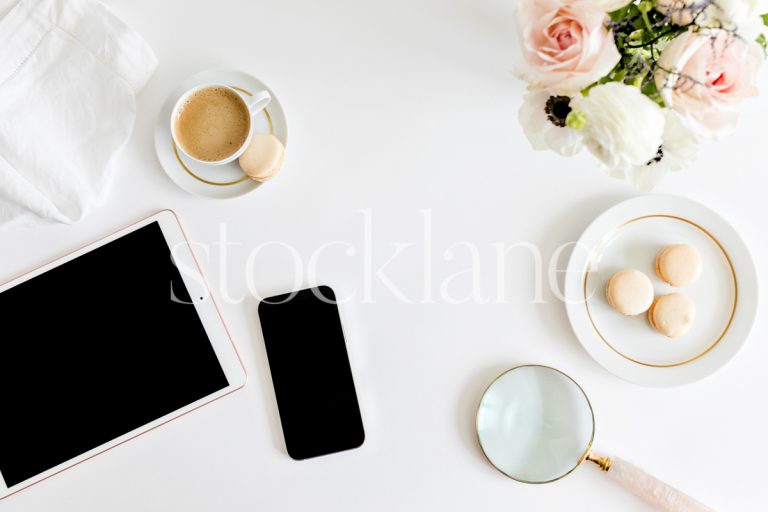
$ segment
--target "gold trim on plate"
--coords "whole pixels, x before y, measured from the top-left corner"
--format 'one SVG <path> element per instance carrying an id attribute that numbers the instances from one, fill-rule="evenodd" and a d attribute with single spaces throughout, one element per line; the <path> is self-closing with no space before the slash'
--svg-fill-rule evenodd
<path id="1" fill-rule="evenodd" d="M 206 184 L 216 186 L 229 186 L 241 183 L 249 179 L 249 176 L 245 175 L 239 179 L 227 182 L 214 182 L 201 177 L 194 173 L 183 161 L 180 155 L 177 147 L 175 141 L 171 140 L 174 154 L 181 167 L 192 177 Z M 266 106 L 263 111 L 267 119 L 269 126 L 269 133 L 274 135 L 274 130 L 272 118 Z M 253 94 L 247 90 L 230 84 L 230 87 L 249 96 L 253 96 Z"/>
<path id="2" fill-rule="evenodd" d="M 688 219 L 678 216 L 663 214 L 652 214 L 638 217 L 629 220 L 611 230 L 592 251 L 586 265 L 583 285 L 584 303 L 589 321 L 598 337 L 612 350 L 622 357 L 634 363 L 649 367 L 662 368 L 670 368 L 685 365 L 702 357 L 711 351 L 726 335 L 734 319 L 738 301 L 738 284 L 735 270 L 730 256 L 718 239 L 703 227 Z M 590 311 L 588 299 L 588 282 L 593 259 L 602 249 L 605 245 L 605 241 L 610 239 L 619 231 L 628 225 L 641 220 L 645 220 L 651 218 L 666 218 L 684 222 L 698 229 L 710 238 L 718 247 L 725 257 L 731 271 L 734 285 L 734 298 L 732 311 L 726 326 L 723 331 L 715 341 L 701 353 L 685 361 L 669 364 L 655 364 L 637 360 L 621 352 L 606 339 L 597 327 Z"/>

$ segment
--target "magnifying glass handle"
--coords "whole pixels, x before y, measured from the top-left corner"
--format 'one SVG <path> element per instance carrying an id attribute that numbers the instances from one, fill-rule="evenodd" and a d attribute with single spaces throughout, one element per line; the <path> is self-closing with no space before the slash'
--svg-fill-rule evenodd
<path id="1" fill-rule="evenodd" d="M 714 510 L 702 504 L 684 493 L 629 463 L 617 457 L 611 458 L 603 457 L 590 453 L 586 459 L 598 464 L 608 475 L 612 480 L 631 492 L 662 511 L 669 512 L 714 512 Z"/>

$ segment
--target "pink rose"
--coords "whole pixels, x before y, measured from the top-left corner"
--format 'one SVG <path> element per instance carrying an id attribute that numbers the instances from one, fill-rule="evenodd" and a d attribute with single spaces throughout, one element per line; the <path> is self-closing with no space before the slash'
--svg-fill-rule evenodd
<path id="1" fill-rule="evenodd" d="M 530 83 L 533 88 L 561 92 L 575 92 L 595 82 L 609 73 L 621 59 L 614 42 L 612 33 L 607 26 L 608 17 L 599 5 L 589 0 L 520 0 L 515 13 L 518 37 L 517 54 L 513 70 L 517 77 Z"/>
<path id="2" fill-rule="evenodd" d="M 756 83 L 758 72 L 764 58 L 762 50 L 757 43 L 743 39 L 729 31 L 712 29 L 696 31 L 691 30 L 676 37 L 662 52 L 655 77 L 657 86 L 667 106 L 683 115 L 703 131 L 713 136 L 720 136 L 733 130 L 738 120 L 739 108 L 744 99 L 757 95 Z"/>

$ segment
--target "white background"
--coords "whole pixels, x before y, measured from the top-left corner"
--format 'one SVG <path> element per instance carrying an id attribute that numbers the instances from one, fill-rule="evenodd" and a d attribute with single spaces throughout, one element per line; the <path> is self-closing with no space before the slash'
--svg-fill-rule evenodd
<path id="1" fill-rule="evenodd" d="M 443 254 L 454 242 L 471 241 L 479 247 L 481 290 L 492 295 L 498 283 L 492 243 L 535 243 L 547 259 L 560 244 L 575 240 L 591 220 L 609 206 L 636 194 L 624 184 L 603 176 L 587 153 L 570 160 L 530 150 L 515 117 L 525 87 L 510 75 L 513 0 L 152 1 L 108 0 L 106 4 L 147 39 L 160 59 L 159 69 L 140 96 L 135 132 L 120 161 L 108 203 L 79 224 L 0 234 L 0 280 L 4 281 L 161 208 L 174 208 L 193 241 L 214 245 L 224 223 L 232 248 L 224 259 L 214 246 L 204 266 L 215 291 L 225 284 L 232 297 L 248 296 L 245 265 L 248 253 L 265 241 L 281 241 L 296 247 L 304 261 L 324 242 L 346 241 L 358 249 L 351 257 L 341 247 L 329 248 L 318 261 L 318 278 L 344 295 L 358 292 L 341 310 L 368 437 L 359 450 L 298 463 L 285 453 L 253 297 L 221 307 L 251 376 L 244 390 L 0 503 L 0 511 L 78 511 L 429 510 L 644 511 L 649 509 L 588 465 L 559 482 L 535 487 L 508 480 L 486 463 L 475 441 L 473 411 L 485 385 L 504 369 L 522 363 L 545 363 L 569 372 L 586 389 L 597 415 L 596 448 L 635 462 L 720 511 L 764 510 L 768 497 L 765 481 L 768 446 L 766 315 L 761 315 L 745 349 L 723 370 L 702 382 L 676 389 L 647 389 L 618 380 L 592 361 L 573 336 L 563 308 L 545 283 L 545 303 L 535 303 L 531 258 L 521 250 L 507 260 L 506 304 L 449 304 L 439 298 L 440 281 L 470 264 L 466 249 L 457 248 L 451 262 Z M 156 161 L 152 132 L 164 96 L 188 75 L 212 67 L 236 67 L 260 77 L 277 93 L 288 115 L 289 138 L 286 168 L 276 180 L 242 199 L 218 202 L 190 196 L 173 186 Z M 701 200 L 731 221 L 750 246 L 764 286 L 768 259 L 764 119 L 768 95 L 748 103 L 738 133 L 723 143 L 706 143 L 697 166 L 666 181 L 661 190 Z M 372 303 L 363 303 L 363 213 L 370 208 L 373 225 L 373 266 L 378 269 L 394 253 L 394 243 L 417 242 L 385 269 L 385 274 L 415 302 L 406 304 L 374 280 Z M 262 295 L 290 290 L 296 274 L 285 251 L 268 246 L 255 257 L 253 288 Z M 431 209 L 434 223 L 433 263 L 435 304 L 422 304 L 422 209 Z M 466 275 L 451 283 L 453 296 L 467 294 L 469 282 Z M 67 296 L 44 297 L 39 316 Z M 222 262 L 230 268 L 227 276 L 218 275 Z"/>

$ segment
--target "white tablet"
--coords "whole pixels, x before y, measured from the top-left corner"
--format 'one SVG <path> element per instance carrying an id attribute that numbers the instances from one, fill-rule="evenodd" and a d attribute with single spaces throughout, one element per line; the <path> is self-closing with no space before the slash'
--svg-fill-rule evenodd
<path id="1" fill-rule="evenodd" d="M 244 386 L 246 373 L 175 214 L 167 209 L 0 286 L 0 386 L 2 414 L 0 421 L 0 499 L 60 472 Z"/>

